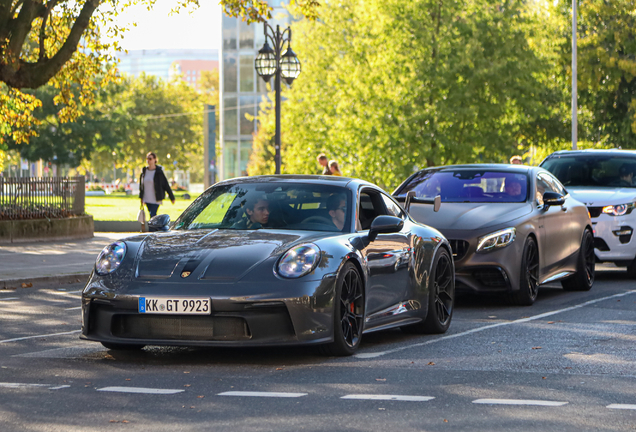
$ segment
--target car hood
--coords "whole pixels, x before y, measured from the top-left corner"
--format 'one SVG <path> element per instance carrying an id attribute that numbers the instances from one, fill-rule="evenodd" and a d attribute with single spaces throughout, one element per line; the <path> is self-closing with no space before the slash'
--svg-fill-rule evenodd
<path id="1" fill-rule="evenodd" d="M 581 187 L 574 187 L 570 186 L 566 189 L 572 197 L 588 206 L 598 207 L 608 205 L 615 205 L 624 204 L 636 201 L 636 188 L 603 188 Z"/>
<path id="2" fill-rule="evenodd" d="M 318 237 L 315 232 L 255 230 L 196 230 L 194 231 L 173 231 L 149 235 L 142 239 L 135 260 L 136 277 L 142 279 L 168 279 L 173 276 L 185 278 L 192 274 L 187 280 L 206 280 L 224 282 L 229 282 L 241 279 L 251 269 L 270 257 L 278 257 L 295 244 L 306 241 L 311 241 Z"/>
<path id="3" fill-rule="evenodd" d="M 438 212 L 434 212 L 432 205 L 411 203 L 409 214 L 417 221 L 441 230 L 477 230 L 506 223 L 531 213 L 532 205 L 528 203 L 451 203 L 443 202 Z"/>

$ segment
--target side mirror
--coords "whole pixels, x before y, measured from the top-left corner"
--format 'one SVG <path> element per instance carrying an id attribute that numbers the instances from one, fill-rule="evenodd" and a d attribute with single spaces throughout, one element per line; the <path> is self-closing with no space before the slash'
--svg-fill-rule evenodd
<path id="1" fill-rule="evenodd" d="M 369 233 L 369 240 L 374 241 L 379 233 L 393 233 L 401 231 L 404 225 L 404 221 L 400 218 L 394 216 L 382 215 L 377 217 L 372 221 Z"/>
<path id="2" fill-rule="evenodd" d="M 558 193 L 554 192 L 545 192 L 543 196 L 544 207 L 545 205 L 546 207 L 553 206 L 562 206 L 565 202 L 565 197 L 562 195 Z"/>
<path id="3" fill-rule="evenodd" d="M 166 214 L 158 215 L 151 218 L 148 222 L 148 231 L 151 232 L 164 231 L 168 231 L 170 222 L 170 216 Z"/>

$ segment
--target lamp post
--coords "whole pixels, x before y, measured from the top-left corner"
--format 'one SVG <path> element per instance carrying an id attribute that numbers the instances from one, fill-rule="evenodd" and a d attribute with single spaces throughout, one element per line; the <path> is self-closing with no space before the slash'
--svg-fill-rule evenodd
<path id="1" fill-rule="evenodd" d="M 265 42 L 255 60 L 255 68 L 259 76 L 263 78 L 266 83 L 275 75 L 275 111 L 276 119 L 275 142 L 275 154 L 276 174 L 280 174 L 281 170 L 281 133 L 280 129 L 281 115 L 281 77 L 290 86 L 295 78 L 297 78 L 301 71 L 301 67 L 300 62 L 290 46 L 291 40 L 291 29 L 288 27 L 281 32 L 278 24 L 275 30 L 265 21 L 264 28 Z M 287 48 L 283 51 L 286 42 Z M 273 48 L 269 43 L 271 41 Z"/>

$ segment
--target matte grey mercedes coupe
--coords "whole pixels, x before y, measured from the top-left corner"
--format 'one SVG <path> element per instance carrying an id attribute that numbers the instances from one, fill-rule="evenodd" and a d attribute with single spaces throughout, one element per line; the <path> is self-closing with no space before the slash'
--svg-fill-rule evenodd
<path id="1" fill-rule="evenodd" d="M 82 296 L 82 339 L 98 341 L 109 349 L 138 349 L 146 345 L 217 346 L 262 346 L 300 344 L 318 344 L 327 355 L 351 355 L 359 346 L 363 333 L 395 327 L 417 333 L 443 333 L 449 328 L 454 308 L 454 269 L 449 242 L 436 230 L 413 221 L 390 195 L 370 183 L 350 178 L 319 176 L 262 176 L 234 179 L 218 183 L 198 197 L 171 226 L 163 231 L 132 236 L 108 245 L 100 254 Z M 168 217 L 160 215 L 150 220 L 150 224 L 165 223 Z"/>
<path id="2" fill-rule="evenodd" d="M 514 304 L 531 306 L 537 298 L 539 285 L 560 280 L 564 290 L 590 290 L 593 284 L 595 273 L 594 238 L 589 215 L 585 206 L 571 197 L 561 183 L 551 174 L 542 168 L 518 165 L 488 164 L 448 166 L 421 170 L 407 179 L 393 194 L 399 201 L 405 202 L 410 215 L 417 221 L 439 229 L 451 242 L 456 270 L 457 290 L 508 295 Z M 438 210 L 429 204 L 437 196 L 442 200 Z"/>

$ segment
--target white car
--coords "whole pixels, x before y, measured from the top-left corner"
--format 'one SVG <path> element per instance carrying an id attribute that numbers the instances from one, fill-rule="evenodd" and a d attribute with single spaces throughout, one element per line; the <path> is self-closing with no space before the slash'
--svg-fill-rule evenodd
<path id="1" fill-rule="evenodd" d="M 550 155 L 540 165 L 556 176 L 566 188 L 570 195 L 587 206 L 594 229 L 595 243 L 595 251 L 597 262 L 611 262 L 620 267 L 626 267 L 629 275 L 636 278 L 636 241 L 633 235 L 636 228 L 636 150 L 604 150 L 559 151 Z"/>

